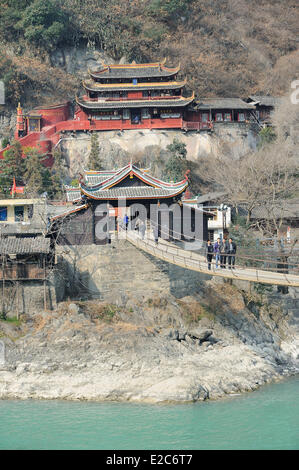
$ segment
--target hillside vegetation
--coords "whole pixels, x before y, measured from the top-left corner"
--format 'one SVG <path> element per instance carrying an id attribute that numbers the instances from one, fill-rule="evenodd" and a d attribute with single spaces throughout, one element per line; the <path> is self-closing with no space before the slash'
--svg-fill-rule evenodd
<path id="1" fill-rule="evenodd" d="M 298 2 L 293 0 L 209 0 L 105 0 L 0 0 L 0 77 L 6 82 L 7 102 L 14 106 L 18 100 L 26 98 L 30 104 L 36 104 L 43 99 L 73 98 L 79 84 L 78 78 L 68 74 L 60 68 L 51 68 L 49 56 L 53 51 L 67 47 L 87 46 L 103 50 L 113 61 L 155 61 L 166 56 L 168 65 L 176 65 L 180 62 L 183 75 L 187 76 L 191 88 L 195 90 L 197 96 L 246 96 L 250 93 L 257 92 L 273 94 L 282 94 L 289 90 L 291 81 L 295 79 L 299 64 L 298 41 L 296 35 L 298 28 Z"/>

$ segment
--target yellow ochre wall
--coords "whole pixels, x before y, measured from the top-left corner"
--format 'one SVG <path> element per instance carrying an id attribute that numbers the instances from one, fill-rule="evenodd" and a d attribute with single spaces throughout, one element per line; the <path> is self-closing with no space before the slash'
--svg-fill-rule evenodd
<path id="1" fill-rule="evenodd" d="M 23 206 L 24 208 L 24 220 L 22 221 L 27 222 L 31 220 L 28 217 L 29 208 L 32 204 L 33 205 L 40 201 L 36 199 L 21 199 L 17 198 L 19 199 L 0 199 L 0 210 L 3 208 L 7 207 L 7 220 L 5 221 L 1 221 L 0 219 L 0 224 L 15 223 L 15 217 L 14 208 L 17 206 Z"/>

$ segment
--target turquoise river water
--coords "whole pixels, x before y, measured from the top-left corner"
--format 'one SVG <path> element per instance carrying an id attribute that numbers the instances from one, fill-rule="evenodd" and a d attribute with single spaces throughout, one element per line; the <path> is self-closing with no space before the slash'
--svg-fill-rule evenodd
<path id="1" fill-rule="evenodd" d="M 18 400 L 0 400 L 0 449 L 135 449 L 156 450 L 230 449 L 299 449 L 299 376 L 279 383 L 265 386 L 255 392 L 227 398 L 219 401 L 212 401 L 189 404 L 167 405 L 154 405 L 106 402 L 102 403 L 85 402 Z"/>

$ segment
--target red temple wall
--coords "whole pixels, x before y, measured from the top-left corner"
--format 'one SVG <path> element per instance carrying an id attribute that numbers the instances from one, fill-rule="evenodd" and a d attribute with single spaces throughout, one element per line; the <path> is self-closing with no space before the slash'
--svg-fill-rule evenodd
<path id="1" fill-rule="evenodd" d="M 185 116 L 185 120 L 193 122 L 200 122 L 201 120 L 201 113 L 197 111 L 187 111 Z"/>
<path id="2" fill-rule="evenodd" d="M 56 123 L 59 122 L 68 120 L 70 117 L 70 107 L 69 103 L 63 103 L 63 104 L 47 108 L 40 108 L 36 111 L 42 115 L 42 127 L 48 126 Z"/>
<path id="3" fill-rule="evenodd" d="M 128 97 L 129 99 L 142 98 L 143 96 L 142 91 L 129 91 L 128 93 Z"/>

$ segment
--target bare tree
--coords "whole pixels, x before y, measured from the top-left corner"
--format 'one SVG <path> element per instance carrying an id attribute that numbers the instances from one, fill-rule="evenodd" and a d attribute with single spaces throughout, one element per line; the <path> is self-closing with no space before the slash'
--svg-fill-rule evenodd
<path id="1" fill-rule="evenodd" d="M 237 160 L 226 154 L 219 157 L 209 158 L 205 169 L 207 180 L 215 186 L 227 192 L 227 201 L 236 209 L 237 213 L 240 206 L 245 208 L 247 212 L 247 223 L 251 221 L 252 213 L 258 209 L 265 215 L 264 221 L 258 220 L 252 224 L 264 234 L 272 234 L 280 229 L 284 218 L 287 213 L 287 207 L 291 198 L 297 195 L 299 187 L 298 168 L 298 152 L 292 129 L 299 123 L 299 107 L 290 104 L 290 98 L 286 97 L 273 115 L 273 123 L 277 138 L 273 143 L 264 146 L 257 151 L 248 154 Z"/>

